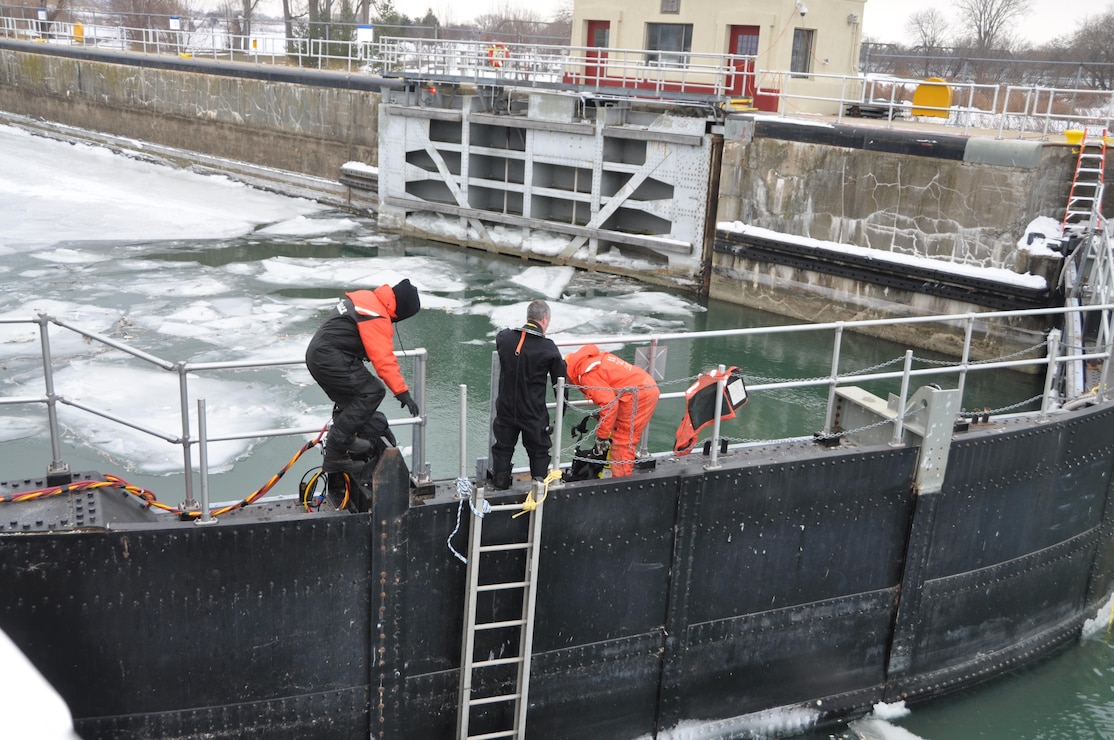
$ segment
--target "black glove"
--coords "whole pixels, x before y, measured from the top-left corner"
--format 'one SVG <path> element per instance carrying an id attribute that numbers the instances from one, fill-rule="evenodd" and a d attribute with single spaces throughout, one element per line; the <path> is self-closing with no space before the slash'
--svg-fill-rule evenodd
<path id="1" fill-rule="evenodd" d="M 578 439 L 587 433 L 587 425 L 590 419 L 590 416 L 586 416 L 578 423 L 570 428 L 570 436 L 575 439 Z"/>
<path id="2" fill-rule="evenodd" d="M 610 439 L 605 439 L 597 438 L 593 450 L 593 454 L 601 458 L 607 455 L 611 445 Z"/>
<path id="3" fill-rule="evenodd" d="M 418 405 L 413 399 L 409 391 L 404 391 L 401 393 L 396 395 L 396 399 L 400 401 L 401 407 L 408 410 L 411 415 L 415 417 L 419 415 L 420 411 Z"/>

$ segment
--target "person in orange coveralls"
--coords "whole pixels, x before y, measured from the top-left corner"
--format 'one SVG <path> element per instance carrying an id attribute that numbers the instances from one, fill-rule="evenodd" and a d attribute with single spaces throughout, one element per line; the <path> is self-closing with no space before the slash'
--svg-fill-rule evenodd
<path id="1" fill-rule="evenodd" d="M 373 290 L 359 290 L 345 294 L 310 341 L 306 354 L 306 362 L 311 375 L 334 403 L 331 427 L 326 439 L 323 472 L 356 472 L 376 442 L 357 435 L 365 425 L 371 423 L 388 387 L 404 409 L 414 416 L 419 416 L 419 408 L 410 393 L 393 352 L 393 325 L 414 315 L 421 309 L 418 290 L 406 279 L 393 286 L 384 284 Z M 371 362 L 378 376 L 366 370 L 364 359 Z M 380 417 L 380 425 L 385 426 L 386 417 Z"/>
<path id="2" fill-rule="evenodd" d="M 660 393 L 656 383 L 647 372 L 610 353 L 602 351 L 595 344 L 589 344 L 569 355 L 566 360 L 569 381 L 580 389 L 582 393 L 598 407 L 599 415 L 594 452 L 599 455 L 610 449 L 612 477 L 631 476 L 636 458 L 636 447 L 654 412 Z"/>

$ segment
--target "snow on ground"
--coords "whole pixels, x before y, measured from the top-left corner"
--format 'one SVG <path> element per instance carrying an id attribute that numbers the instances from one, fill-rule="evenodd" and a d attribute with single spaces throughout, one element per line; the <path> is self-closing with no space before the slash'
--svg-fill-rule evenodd
<path id="1" fill-rule="evenodd" d="M 241 235 L 259 226 L 323 211 L 323 207 L 311 201 L 286 197 L 250 188 L 223 177 L 176 171 L 113 153 L 110 149 L 82 144 L 72 144 L 35 136 L 14 127 L 0 125 L 0 172 L 19 173 L 18 177 L 0 177 L 0 254 L 77 242 L 104 240 L 130 240 L 211 239 Z"/>

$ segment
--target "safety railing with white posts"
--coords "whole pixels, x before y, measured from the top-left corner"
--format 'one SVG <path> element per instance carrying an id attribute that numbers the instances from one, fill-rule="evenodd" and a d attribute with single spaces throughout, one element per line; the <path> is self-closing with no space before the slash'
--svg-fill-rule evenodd
<path id="1" fill-rule="evenodd" d="M 1034 416 L 1043 420 L 1061 409 L 1111 399 L 1111 344 L 1108 331 L 1088 340 L 1078 335 L 1069 343 L 1059 328 L 1031 347 L 994 359 L 971 359 L 973 337 L 992 325 L 1023 317 L 1046 316 L 1054 323 L 1109 326 L 1114 303 L 1107 301 L 1099 305 L 1077 305 L 1073 307 L 808 324 L 667 334 L 607 336 L 593 339 L 597 344 L 646 346 L 648 358 L 656 357 L 671 342 L 687 343 L 733 337 L 775 337 L 788 344 L 797 334 L 831 335 L 830 374 L 810 378 L 747 380 L 747 397 L 803 388 L 827 388 L 826 417 L 816 420 L 815 433 L 805 436 L 745 440 L 722 437 L 717 413 L 709 446 L 713 466 L 718 463 L 718 451 L 724 446 L 733 449 L 760 444 L 822 438 L 835 439 L 858 431 L 834 428 L 832 421 L 839 385 L 886 381 L 899 384 L 901 400 L 909 397 L 915 382 L 950 380 L 959 391 L 961 404 L 969 377 L 974 373 L 991 373 L 1007 370 L 1044 373 L 1044 391 L 1029 398 L 1019 398 L 995 410 L 980 407 L 980 414 L 988 416 Z M 874 328 L 916 325 L 937 327 L 940 332 L 963 333 L 962 355 L 950 362 L 916 357 L 913 351 L 869 368 L 849 369 L 842 366 L 841 347 L 847 332 L 870 333 Z M 659 380 L 660 401 L 685 399 L 686 389 L 698 378 L 694 376 Z M 552 403 L 556 431 L 569 426 L 566 415 L 590 413 L 593 409 L 589 401 L 578 400 L 568 404 Z M 1096 382 L 1085 388 L 1064 383 L 1064 374 L 1089 365 L 1098 367 Z M 552 466 L 567 465 L 574 453 L 555 434 Z M 900 413 L 892 420 L 894 441 L 900 440 L 904 416 Z M 574 342 L 557 340 L 558 347 L 573 349 L 585 343 L 583 338 Z M 670 457 L 673 451 L 652 452 L 649 457 Z M 720 366 L 721 385 L 728 379 Z M 1027 410 L 1016 411 L 1026 406 L 1036 406 Z M 492 388 L 496 386 L 493 368 Z M 477 468 L 484 468 L 482 457 Z M 886 369 L 899 364 L 901 369 Z"/>
<path id="2" fill-rule="evenodd" d="M 496 84 L 527 88 L 571 87 L 603 93 L 634 92 L 644 96 L 682 98 L 689 96 L 715 101 L 742 94 L 748 69 L 753 69 L 754 57 L 692 52 L 674 53 L 647 50 L 477 41 L 451 41 L 382 36 L 377 43 L 378 60 L 385 72 L 421 78 L 466 81 L 477 84 Z"/>
<path id="3" fill-rule="evenodd" d="M 718 341 L 731 337 L 754 337 L 789 343 L 803 333 L 830 337 L 830 373 L 808 378 L 748 378 L 747 393 L 751 399 L 792 389 L 827 389 L 826 417 L 814 420 L 816 432 L 808 437 L 769 437 L 758 441 L 723 437 L 718 423 L 712 431 L 713 466 L 723 441 L 737 447 L 819 437 L 832 438 L 855 432 L 832 426 L 832 414 L 839 385 L 877 383 L 900 386 L 900 398 L 907 398 L 916 382 L 954 383 L 962 398 L 968 378 L 975 373 L 994 373 L 1009 369 L 1044 373 L 1044 391 L 993 410 L 979 410 L 996 416 L 1029 415 L 1044 419 L 1062 409 L 1111 399 L 1111 303 L 1106 281 L 1100 305 L 1077 305 L 1063 308 L 794 325 L 696 332 L 598 337 L 596 343 L 644 346 L 654 358 L 669 344 Z M 44 391 L 41 395 L 0 397 L 0 405 L 41 405 L 46 409 L 52 457 L 48 474 L 69 473 L 62 455 L 62 435 L 57 411 L 62 405 L 164 440 L 181 448 L 187 505 L 182 509 L 208 511 L 208 502 L 196 503 L 192 472 L 195 446 L 199 452 L 202 498 L 208 499 L 208 464 L 205 445 L 224 441 L 317 435 L 323 430 L 309 427 L 232 431 L 211 428 L 212 419 L 206 419 L 204 399 L 195 399 L 190 380 L 204 373 L 304 365 L 302 357 L 264 361 L 192 362 L 167 360 L 45 313 L 34 319 L 0 319 L 0 324 L 38 324 L 42 359 Z M 57 363 L 51 356 L 50 328 L 77 333 L 100 351 L 115 350 L 178 376 L 181 425 L 178 431 L 159 430 L 97 407 L 96 403 L 58 393 L 54 383 Z M 845 368 L 841 348 L 847 332 L 869 333 L 880 327 L 912 324 L 963 335 L 962 355 L 950 361 L 915 357 L 913 351 L 868 368 Z M 972 338 L 994 324 L 1034 316 L 1046 317 L 1050 324 L 1107 327 L 1096 337 L 1071 336 L 1055 329 L 1029 349 L 994 359 L 971 359 Z M 391 425 L 412 427 L 412 470 L 420 481 L 430 479 L 426 445 L 426 417 L 391 419 Z M 429 408 L 426 382 L 426 349 L 395 353 L 412 361 L 412 392 L 422 408 Z M 557 435 L 554 466 L 569 463 L 569 453 L 561 449 L 560 429 L 570 427 L 565 413 L 584 414 L 589 402 L 575 399 L 568 413 L 563 403 L 555 405 Z M 683 398 L 694 377 L 664 378 L 659 382 L 662 401 Z M 460 469 L 466 469 L 466 396 L 461 390 Z M 1062 377 L 1086 366 L 1093 380 L 1085 385 L 1064 383 Z M 899 439 L 903 416 L 893 419 L 895 439 Z M 654 458 L 672 455 L 672 450 L 650 452 Z M 1101 258 L 1093 255 L 1085 268 L 1094 276 L 1092 261 Z M 557 342 L 564 347 L 576 346 L 569 342 Z M 486 451 L 487 436 L 479 445 Z M 1104 268 L 1111 266 L 1106 254 Z"/>
<path id="4" fill-rule="evenodd" d="M 148 55 L 170 55 L 202 59 L 396 76 L 522 88 L 542 88 L 680 101 L 698 100 L 724 110 L 737 110 L 752 93 L 764 111 L 785 116 L 824 110 L 839 121 L 856 114 L 889 119 L 890 128 L 908 120 L 969 132 L 972 128 L 996 133 L 998 138 L 1048 138 L 1069 129 L 1095 125 L 1114 128 L 1114 92 L 1108 90 L 999 85 L 957 80 L 941 81 L 882 75 L 838 75 L 770 69 L 756 70 L 754 57 L 712 53 L 569 46 L 557 43 L 524 42 L 501 37 L 449 39 L 445 29 L 421 29 L 433 39 L 391 35 L 391 29 L 349 24 L 305 24 L 291 37 L 282 22 L 254 20 L 245 34 L 240 19 L 131 15 L 133 26 L 113 14 L 70 11 L 54 20 L 25 8 L 0 8 L 0 38 Z M 945 105 L 937 97 L 924 102 L 913 100 L 917 88 L 926 85 L 948 88 Z"/>
<path id="5" fill-rule="evenodd" d="M 252 440 L 279 437 L 319 435 L 323 427 L 287 427 L 252 430 L 247 432 L 209 432 L 205 411 L 205 398 L 197 399 L 197 416 L 191 416 L 191 378 L 196 382 L 199 374 L 217 371 L 256 370 L 269 367 L 305 366 L 304 358 L 215 362 L 172 361 L 135 348 L 105 335 L 87 330 L 66 320 L 40 313 L 36 319 L 0 319 L 0 324 L 38 324 L 44 383 L 44 395 L 0 398 L 0 405 L 45 405 L 47 413 L 52 459 L 47 472 L 49 476 L 69 473 L 69 467 L 62 457 L 62 437 L 58 414 L 60 405 L 76 409 L 181 447 L 183 464 L 185 501 L 181 509 L 208 511 L 207 490 L 208 476 L 207 445 L 223 441 Z M 51 354 L 50 326 L 78 334 L 95 347 L 118 351 L 177 376 L 180 407 L 180 427 L 178 431 L 161 430 L 97 407 L 95 403 L 57 393 L 55 386 L 55 369 L 57 364 Z M 426 419 L 419 417 L 390 420 L 393 427 L 409 426 L 412 432 L 411 465 L 417 478 L 428 479 L 430 466 L 426 460 Z M 398 358 L 409 358 L 412 364 L 411 392 L 421 408 L 427 394 L 426 381 L 427 351 L 419 348 L 395 353 Z M 199 504 L 194 497 L 193 459 L 197 446 L 203 501 Z M 198 431 L 196 438 L 191 431 L 195 425 Z"/>

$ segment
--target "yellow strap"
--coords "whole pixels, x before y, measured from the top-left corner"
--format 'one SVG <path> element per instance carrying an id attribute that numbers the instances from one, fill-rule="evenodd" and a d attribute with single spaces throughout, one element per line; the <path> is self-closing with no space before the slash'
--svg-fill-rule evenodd
<path id="1" fill-rule="evenodd" d="M 536 501 L 533 497 L 534 488 L 532 485 L 528 492 L 527 497 L 522 505 L 522 510 L 511 517 L 516 518 L 524 514 L 534 511 L 539 505 L 545 501 L 548 495 L 548 490 L 550 482 L 561 478 L 561 471 L 556 469 L 550 471 L 544 481 L 544 487 L 541 498 Z"/>

